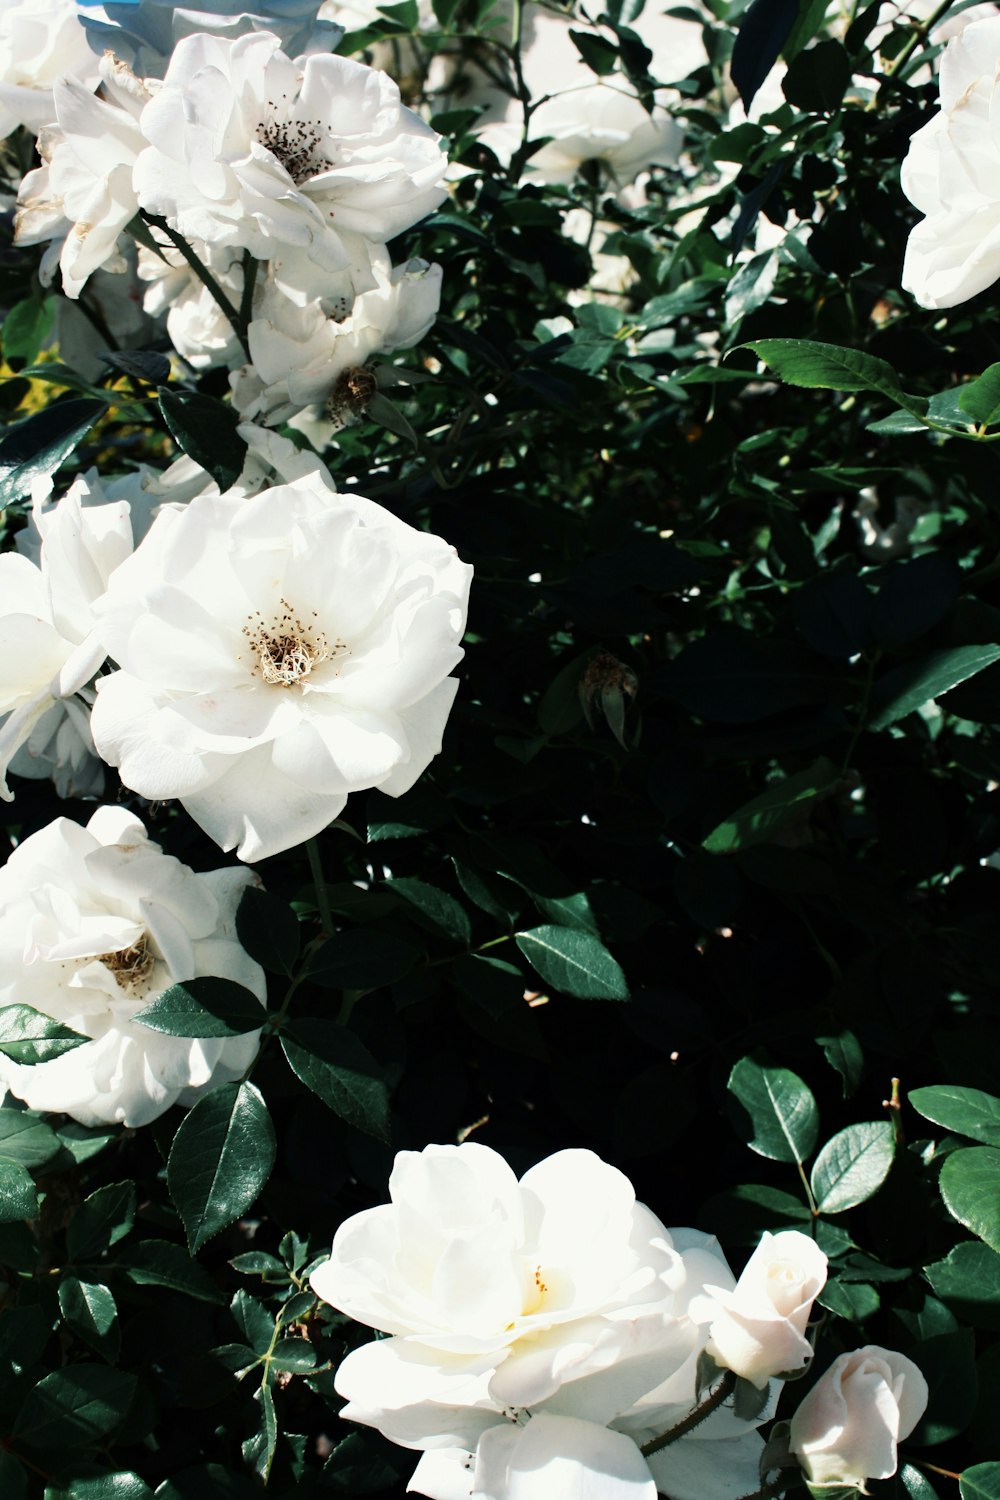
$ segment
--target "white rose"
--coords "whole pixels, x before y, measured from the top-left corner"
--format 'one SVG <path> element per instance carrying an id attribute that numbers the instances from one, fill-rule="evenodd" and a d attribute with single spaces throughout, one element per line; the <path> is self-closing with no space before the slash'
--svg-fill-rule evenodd
<path id="1" fill-rule="evenodd" d="M 77 694 L 100 668 L 106 653 L 94 634 L 93 606 L 104 591 L 111 572 L 132 550 L 129 505 L 120 502 L 83 508 L 90 491 L 86 482 L 80 479 L 53 509 L 44 510 L 40 491 L 33 511 L 40 541 L 39 562 L 13 551 L 0 556 L 0 633 L 6 665 L 0 696 L 0 714 L 7 714 L 0 728 L 0 796 L 11 801 L 5 778 L 10 761 L 57 702 Z"/>
<path id="2" fill-rule="evenodd" d="M 99 753 L 119 769 L 125 784 L 149 798 L 179 798 L 192 817 L 226 850 L 238 845 L 241 858 L 255 860 L 291 847 L 321 830 L 341 812 L 350 791 L 376 786 L 393 797 L 409 789 L 437 752 L 458 684 L 449 674 L 460 660 L 471 571 L 441 538 L 415 530 L 364 497 L 333 495 L 317 475 L 246 498 L 242 492 L 196 498 L 183 510 L 164 510 L 126 566 L 119 568 L 100 607 L 100 639 L 122 670 L 101 678 L 91 726 Z"/>
<path id="3" fill-rule="evenodd" d="M 827 1275 L 827 1257 L 809 1236 L 793 1230 L 772 1235 L 766 1231 L 732 1291 L 708 1287 L 719 1306 L 710 1328 L 708 1351 L 719 1363 L 762 1389 L 770 1378 L 803 1369 L 812 1358 L 813 1350 L 805 1334 L 814 1299 L 824 1286 Z"/>
<path id="4" fill-rule="evenodd" d="M 913 135 L 902 169 L 902 190 L 926 218 L 909 233 L 901 284 L 926 308 L 947 308 L 966 301 L 1000 278 L 1000 146 L 989 124 L 1000 104 L 1000 83 L 996 77 L 1000 55 L 1000 16 L 973 23 L 948 43 L 941 60 L 940 85 L 941 111 Z"/>
<path id="5" fill-rule="evenodd" d="M 135 164 L 134 181 L 141 207 L 168 219 L 187 239 L 246 247 L 259 259 L 267 259 L 280 248 L 302 248 L 323 269 L 337 271 L 348 261 L 342 230 L 384 243 L 436 208 L 446 195 L 440 185 L 447 162 L 439 136 L 401 103 L 398 87 L 383 73 L 338 55 L 310 55 L 295 62 L 281 51 L 277 37 L 265 32 L 247 35 L 233 42 L 198 33 L 177 45 L 162 84 L 144 110 L 141 123 L 148 145 Z"/>
<path id="6" fill-rule="evenodd" d="M 42 129 L 37 144 L 44 165 L 26 174 L 19 189 L 15 225 L 15 243 L 28 245 L 53 240 L 52 252 L 42 262 L 43 280 L 54 274 L 57 253 L 65 294 L 78 298 L 88 277 L 96 270 L 124 271 L 127 263 L 118 250 L 118 237 L 139 208 L 132 181 L 133 166 L 145 144 L 138 122 L 139 113 L 149 97 L 145 84 L 108 53 L 98 66 L 107 99 L 98 98 L 85 84 L 69 76 L 59 79 L 54 88 L 55 124 Z"/>
<path id="7" fill-rule="evenodd" d="M 0 137 L 6 137 L 21 123 L 36 132 L 55 119 L 52 90 L 57 78 L 64 75 L 73 76 L 92 89 L 98 83 L 98 58 L 89 46 L 74 0 L 0 0 Z"/>
<path id="8" fill-rule="evenodd" d="M 214 32 L 231 40 L 248 32 L 265 30 L 279 35 L 283 49 L 292 56 L 311 51 L 334 51 L 343 30 L 319 15 L 316 0 L 268 0 L 265 13 L 244 9 L 242 0 L 218 0 L 217 9 L 195 3 L 177 7 L 171 0 L 108 0 L 104 5 L 85 0 L 81 7 L 81 19 L 96 53 L 109 49 L 145 74 L 161 78 L 175 46 L 184 37 L 197 32 Z"/>
<path id="9" fill-rule="evenodd" d="M 0 1080 L 32 1108 L 66 1112 L 86 1125 L 121 1122 L 135 1127 L 155 1119 L 176 1101 L 187 1106 L 216 1085 L 240 1077 L 257 1053 L 260 1032 L 223 1040 L 194 1040 L 165 1036 L 133 1021 L 133 1015 L 171 984 L 206 974 L 231 979 L 265 1000 L 265 975 L 235 938 L 235 912 L 243 891 L 255 878 L 240 868 L 197 874 L 160 850 L 134 815 L 119 807 L 102 807 L 84 828 L 62 817 L 19 843 L 0 873 L 0 1005 L 26 1004 L 93 1040 L 47 1062 L 28 1067 L 0 1057 Z"/>
<path id="10" fill-rule="evenodd" d="M 897 1469 L 897 1444 L 912 1433 L 927 1406 L 928 1392 L 927 1382 L 918 1367 L 901 1353 L 870 1345 L 838 1357 L 802 1401 L 791 1420 L 789 1445 L 811 1484 L 854 1486 L 865 1493 L 865 1480 L 891 1477 Z"/>

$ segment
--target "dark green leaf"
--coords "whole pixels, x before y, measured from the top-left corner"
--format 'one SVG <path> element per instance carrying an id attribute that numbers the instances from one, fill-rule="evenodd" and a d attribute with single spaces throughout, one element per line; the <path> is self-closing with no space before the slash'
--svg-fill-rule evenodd
<path id="1" fill-rule="evenodd" d="M 52 1320 L 37 1306 L 7 1307 L 0 1315 L 0 1384 L 6 1384 L 20 1375 L 39 1359 L 50 1335 Z"/>
<path id="2" fill-rule="evenodd" d="M 582 58 L 596 75 L 603 76 L 614 71 L 618 60 L 618 49 L 615 44 L 599 34 L 571 28 L 569 34 Z"/>
<path id="3" fill-rule="evenodd" d="M 7 1223 L 36 1218 L 38 1211 L 38 1202 L 36 1189 L 30 1174 L 22 1164 L 4 1157 L 0 1157 L 0 1223 Z"/>
<path id="4" fill-rule="evenodd" d="M 852 76 L 851 62 L 846 50 L 838 40 L 826 39 L 801 52 L 791 63 L 781 85 L 785 99 L 805 111 L 831 112 L 839 107 Z"/>
<path id="5" fill-rule="evenodd" d="M 248 954 L 269 971 L 289 975 L 293 972 L 300 950 L 300 927 L 294 912 L 285 902 L 255 886 L 248 886 L 242 895 L 236 917 L 237 936 Z"/>
<path id="6" fill-rule="evenodd" d="M 153 1491 L 134 1471 L 119 1471 L 83 1478 L 79 1478 L 68 1481 L 65 1487 L 47 1488 L 45 1492 L 45 1500 L 153 1500 Z"/>
<path id="7" fill-rule="evenodd" d="M 773 1160 L 801 1163 L 814 1149 L 818 1131 L 818 1112 L 814 1097 L 806 1084 L 794 1073 L 755 1056 L 741 1058 L 732 1069 L 727 1087 L 737 1106 L 734 1110 L 742 1135 L 752 1150 Z"/>
<path id="8" fill-rule="evenodd" d="M 245 1291 L 241 1290 L 235 1294 L 230 1307 L 230 1311 L 248 1346 L 258 1355 L 267 1354 L 272 1344 L 275 1328 L 275 1319 L 258 1300 Z"/>
<path id="9" fill-rule="evenodd" d="M 926 1266 L 923 1271 L 937 1295 L 967 1323 L 982 1327 L 1000 1329 L 1000 1254 L 980 1242 L 964 1241 L 954 1246 L 943 1260 Z"/>
<path id="10" fill-rule="evenodd" d="M 781 54 L 782 49 L 794 26 L 799 12 L 799 0 L 753 0 L 742 16 L 731 60 L 731 77 L 748 112 L 756 94 Z"/>
<path id="11" fill-rule="evenodd" d="M 22 1464 L 13 1454 L 0 1450 L 0 1492 L 5 1500 L 27 1500 L 28 1491 L 27 1484 L 27 1472 Z"/>
<path id="12" fill-rule="evenodd" d="M 278 1428 L 272 1392 L 269 1385 L 263 1384 L 254 1395 L 254 1403 L 257 1409 L 256 1418 L 258 1425 L 257 1431 L 242 1444 L 243 1460 L 266 1481 L 273 1463 L 278 1437 Z"/>
<path id="13" fill-rule="evenodd" d="M 60 1310 L 66 1322 L 73 1332 L 112 1363 L 116 1360 L 120 1344 L 117 1308 L 113 1294 L 106 1286 L 81 1280 L 73 1276 L 65 1276 L 60 1283 L 58 1293 Z"/>
<path id="14" fill-rule="evenodd" d="M 953 1331 L 930 1337 L 909 1352 L 925 1376 L 929 1390 L 928 1408 L 908 1441 L 917 1446 L 935 1444 L 946 1441 L 960 1432 L 968 1425 L 974 1410 L 977 1391 L 975 1356 L 975 1335 L 971 1329 L 959 1328 Z"/>
<path id="15" fill-rule="evenodd" d="M 974 1465 L 966 1469 L 960 1476 L 959 1489 L 961 1500 L 1000 1500 L 1000 1462 L 990 1461 Z"/>
<path id="16" fill-rule="evenodd" d="M 159 403 L 168 430 L 182 451 L 208 472 L 223 492 L 229 489 L 241 475 L 248 448 L 236 430 L 240 419 L 233 409 L 210 396 L 188 390 L 174 390 L 162 385 L 159 390 Z"/>
<path id="17" fill-rule="evenodd" d="M 39 1167 L 49 1161 L 60 1150 L 60 1143 L 55 1133 L 49 1126 L 32 1114 L 6 1107 L 0 1109 L 0 1156 L 9 1159 L 29 1168 Z"/>
<path id="18" fill-rule="evenodd" d="M 816 1037 L 817 1044 L 821 1046 L 828 1062 L 840 1074 L 843 1081 L 843 1094 L 846 1099 L 855 1092 L 861 1079 L 864 1065 L 864 1055 L 858 1039 L 852 1031 L 846 1029 L 834 1035 Z"/>
<path id="19" fill-rule="evenodd" d="M 779 378 L 791 385 L 808 388 L 821 388 L 849 392 L 871 390 L 887 395 L 909 410 L 914 403 L 901 389 L 899 377 L 893 368 L 884 361 L 856 350 L 828 344 L 795 339 L 762 339 L 741 346 L 752 349 Z"/>
<path id="20" fill-rule="evenodd" d="M 397 982 L 410 972 L 420 957 L 420 950 L 413 944 L 401 938 L 372 930 L 347 930 L 334 934 L 312 957 L 309 964 L 309 974 L 314 983 L 327 988 L 358 990 L 375 989 Z"/>
<path id="21" fill-rule="evenodd" d="M 395 877 L 386 882 L 389 889 L 415 908 L 424 918 L 427 925 L 459 945 L 466 946 L 471 942 L 471 926 L 467 912 L 455 898 L 422 880 L 409 877 Z"/>
<path id="22" fill-rule="evenodd" d="M 878 680 L 872 697 L 871 714 L 868 727 L 875 731 L 882 730 L 973 676 L 1000 659 L 1000 646 L 971 645 L 939 650 L 920 660 L 906 663 L 891 670 Z"/>
<path id="23" fill-rule="evenodd" d="M 703 847 L 712 854 L 730 853 L 759 843 L 770 841 L 790 823 L 801 823 L 814 803 L 831 794 L 842 781 L 842 771 L 831 761 L 822 756 L 809 769 L 786 778 L 743 806 L 715 828 L 703 842 Z"/>
<path id="24" fill-rule="evenodd" d="M 450 966 L 449 972 L 462 992 L 496 1020 L 522 1002 L 525 988 L 524 976 L 515 965 L 487 954 L 460 955 Z"/>
<path id="25" fill-rule="evenodd" d="M 132 1016 L 132 1020 L 164 1034 L 186 1038 L 221 1038 L 244 1034 L 260 1029 L 267 1015 L 262 1004 L 252 992 L 231 980 L 205 976 L 172 985 Z"/>
<path id="26" fill-rule="evenodd" d="M 132 1180 L 104 1186 L 92 1194 L 75 1210 L 67 1231 L 67 1247 L 70 1261 L 81 1262 L 95 1259 L 126 1236 L 132 1228 L 136 1209 L 136 1189 Z"/>
<path id="27" fill-rule="evenodd" d="M 907 1096 L 909 1104 L 926 1118 L 950 1131 L 969 1137 L 987 1145 L 1000 1146 L 1000 1099 L 983 1091 L 951 1085 L 938 1085 L 911 1090 Z"/>
<path id="28" fill-rule="evenodd" d="M 107 409 L 104 402 L 83 397 L 57 401 L 13 426 L 0 441 L 0 510 L 29 493 L 33 479 L 54 473 Z"/>
<path id="29" fill-rule="evenodd" d="M 46 1375 L 29 1394 L 14 1423 L 13 1437 L 35 1448 L 75 1446 L 94 1443 L 120 1425 L 135 1395 L 137 1384 L 135 1376 L 101 1365 L 78 1363 Z"/>
<path id="30" fill-rule="evenodd" d="M 881 1186 L 890 1171 L 895 1153 L 895 1139 L 892 1125 L 885 1120 L 851 1125 L 837 1134 L 823 1146 L 812 1168 L 810 1183 L 821 1213 L 841 1213 L 869 1199 Z"/>
<path id="31" fill-rule="evenodd" d="M 35 359 L 50 330 L 53 321 L 56 301 L 55 297 L 50 296 L 43 299 L 31 297 L 16 303 L 6 314 L 3 321 L 2 337 L 3 357 L 5 361 L 18 360 L 29 362 Z"/>
<path id="32" fill-rule="evenodd" d="M 984 1147 L 972 1147 L 952 1152 L 945 1161 L 940 1174 L 940 1190 L 946 1206 L 953 1217 L 982 1239 L 995 1251 L 1000 1252 L 1000 1150 Z"/>
<path id="33" fill-rule="evenodd" d="M 389 1141 L 389 1098 L 388 1089 L 380 1067 L 365 1047 L 353 1033 L 331 1021 L 299 1019 L 287 1026 L 280 1034 L 281 1044 L 292 1071 L 340 1117 L 357 1128 L 384 1141 Z"/>
<path id="34" fill-rule="evenodd" d="M 214 1280 L 188 1253 L 182 1246 L 163 1240 L 146 1240 L 127 1246 L 115 1259 L 114 1266 L 135 1284 L 167 1287 L 201 1301 L 220 1304 L 226 1300 Z"/>
<path id="35" fill-rule="evenodd" d="M 545 983 L 565 993 L 579 998 L 625 1000 L 629 997 L 627 982 L 620 966 L 596 936 L 589 932 L 555 925 L 546 925 L 516 933 L 517 945 Z"/>
<path id="36" fill-rule="evenodd" d="M 155 385 L 165 384 L 170 379 L 170 360 L 165 354 L 151 350 L 125 350 L 100 355 L 101 360 L 116 370 Z"/>
<path id="37" fill-rule="evenodd" d="M 873 1315 L 879 1308 L 881 1301 L 879 1294 L 873 1287 L 865 1283 L 829 1280 L 817 1298 L 819 1304 L 839 1316 L 849 1321 L 860 1322 Z"/>
<path id="38" fill-rule="evenodd" d="M 49 1060 L 86 1043 L 90 1038 L 73 1031 L 27 1005 L 14 1004 L 0 1008 L 0 1052 L 19 1064 L 30 1065 Z"/>
<path id="39" fill-rule="evenodd" d="M 253 1083 L 225 1084 L 200 1099 L 183 1120 L 174 1139 L 167 1165 L 167 1187 L 182 1219 L 192 1253 L 196 1253 L 206 1242 L 251 1207 L 270 1174 L 276 1151 L 274 1130 L 264 1101 Z"/>
<path id="40" fill-rule="evenodd" d="M 960 388 L 958 402 L 960 409 L 979 425 L 988 426 L 1000 420 L 1000 362 L 989 366 L 978 379 L 969 382 Z"/>

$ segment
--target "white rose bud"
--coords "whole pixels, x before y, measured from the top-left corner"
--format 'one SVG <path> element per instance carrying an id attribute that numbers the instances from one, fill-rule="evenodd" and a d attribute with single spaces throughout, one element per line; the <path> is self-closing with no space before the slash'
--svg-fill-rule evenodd
<path id="1" fill-rule="evenodd" d="M 775 1235 L 765 1232 L 732 1292 L 713 1287 L 706 1288 L 721 1306 L 711 1325 L 707 1351 L 718 1363 L 762 1389 L 770 1378 L 802 1369 L 809 1363 L 813 1351 L 805 1333 L 814 1299 L 823 1288 L 827 1274 L 827 1258 L 811 1238 L 797 1231 L 784 1231 Z"/>
<path id="2" fill-rule="evenodd" d="M 798 1458 L 807 1479 L 813 1484 L 853 1486 L 866 1493 L 865 1480 L 889 1478 L 897 1471 L 897 1443 L 910 1435 L 924 1412 L 928 1398 L 928 1386 L 919 1368 L 901 1353 L 870 1345 L 838 1357 L 800 1404 L 790 1423 L 790 1451 Z"/>

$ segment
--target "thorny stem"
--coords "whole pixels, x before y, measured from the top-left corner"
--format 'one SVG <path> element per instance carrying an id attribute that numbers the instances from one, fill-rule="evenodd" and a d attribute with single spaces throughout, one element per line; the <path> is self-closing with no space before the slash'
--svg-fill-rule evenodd
<path id="1" fill-rule="evenodd" d="M 241 313 L 235 309 L 210 271 L 184 237 L 173 230 L 165 218 L 142 211 L 142 216 L 147 224 L 162 231 L 190 266 L 232 326 L 249 359 L 249 349 Z"/>
<path id="2" fill-rule="evenodd" d="M 735 1385 L 736 1375 L 731 1371 L 727 1371 L 715 1389 L 683 1419 L 665 1433 L 641 1446 L 641 1451 L 644 1456 L 648 1457 L 660 1451 L 676 1442 L 699 1425 L 721 1406 L 732 1392 Z"/>

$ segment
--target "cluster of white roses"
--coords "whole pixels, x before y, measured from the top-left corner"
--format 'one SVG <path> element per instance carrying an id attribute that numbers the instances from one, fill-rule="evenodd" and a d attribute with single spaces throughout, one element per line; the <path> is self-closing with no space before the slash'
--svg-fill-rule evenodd
<path id="1" fill-rule="evenodd" d="M 390 1336 L 355 1349 L 338 1368 L 337 1389 L 347 1400 L 342 1416 L 377 1428 L 395 1442 L 423 1453 L 408 1488 L 437 1500 L 533 1500 L 593 1496 L 597 1500 L 728 1500 L 757 1494 L 774 1464 L 756 1427 L 772 1416 L 779 1392 L 769 1382 L 802 1373 L 813 1357 L 807 1328 L 814 1299 L 826 1281 L 827 1258 L 810 1237 L 794 1231 L 765 1235 L 736 1282 L 715 1239 L 692 1229 L 668 1230 L 636 1197 L 627 1177 L 586 1150 L 561 1150 L 518 1178 L 492 1149 L 468 1143 L 399 1153 L 389 1182 L 391 1204 L 354 1215 L 338 1229 L 330 1258 L 312 1271 L 311 1286 L 322 1300 Z M 857 1487 L 896 1472 L 896 1444 L 916 1427 L 928 1397 L 920 1369 L 899 1353 L 869 1346 L 837 1358 L 801 1403 L 791 1422 L 787 1451 L 812 1483 Z M 761 1393 L 750 1405 L 729 1399 L 741 1382 Z"/>
<path id="2" fill-rule="evenodd" d="M 371 386 L 350 376 L 376 354 L 414 345 L 434 322 L 440 298 L 440 269 L 418 260 L 393 267 L 385 244 L 442 202 L 446 157 L 437 134 L 401 103 L 398 88 L 386 74 L 327 52 L 289 58 L 272 32 L 254 31 L 233 38 L 202 31 L 182 37 L 172 51 L 164 77 L 140 76 L 111 50 L 98 62 L 99 90 L 92 77 L 63 73 L 52 82 L 50 121 L 38 131 L 41 166 L 25 175 L 17 195 L 16 241 L 25 245 L 47 243 L 40 275 L 50 281 L 59 267 L 64 293 L 76 299 L 95 272 L 126 272 L 136 251 L 129 227 L 140 239 L 137 267 L 146 312 L 165 318 L 174 347 L 195 367 L 228 366 L 234 407 L 246 417 L 274 425 L 312 404 L 327 403 L 340 418 L 365 407 Z"/>

